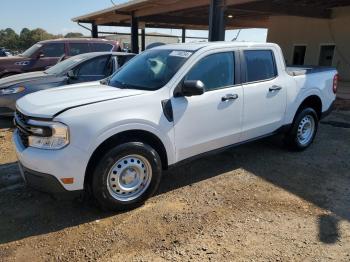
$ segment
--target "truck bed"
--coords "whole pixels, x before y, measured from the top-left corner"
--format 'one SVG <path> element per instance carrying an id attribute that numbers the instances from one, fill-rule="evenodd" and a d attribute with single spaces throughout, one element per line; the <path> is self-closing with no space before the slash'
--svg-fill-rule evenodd
<path id="1" fill-rule="evenodd" d="M 296 76 L 312 74 L 323 72 L 336 70 L 335 68 L 331 67 L 310 66 L 309 66 L 288 66 L 286 69 L 287 73 L 292 76 Z"/>

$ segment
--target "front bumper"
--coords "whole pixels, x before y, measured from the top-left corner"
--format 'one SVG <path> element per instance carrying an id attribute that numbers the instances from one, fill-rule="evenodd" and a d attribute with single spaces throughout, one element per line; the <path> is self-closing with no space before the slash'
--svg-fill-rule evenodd
<path id="1" fill-rule="evenodd" d="M 58 180 L 58 179 L 51 175 L 42 173 L 35 171 L 29 169 L 23 166 L 19 163 L 20 170 L 23 178 L 27 186 L 41 192 L 48 193 L 61 198 L 75 198 L 81 195 L 83 192 L 82 190 L 70 191 L 66 190 Z"/>
<path id="2" fill-rule="evenodd" d="M 80 191 L 84 189 L 84 184 L 85 172 L 89 158 L 86 152 L 70 145 L 61 150 L 44 150 L 24 146 L 21 141 L 18 134 L 18 130 L 14 131 L 13 140 L 17 156 L 20 163 L 23 168 L 24 179 L 29 181 L 28 185 L 38 189 L 41 191 L 48 192 L 56 191 L 61 188 L 68 193 L 75 191 Z M 62 179 L 71 177 L 75 181 L 71 184 L 63 184 Z"/>
<path id="3" fill-rule="evenodd" d="M 0 105 L 0 116 L 3 117 L 13 117 L 14 115 L 14 110 L 12 108 L 6 107 L 1 107 Z"/>
<path id="4" fill-rule="evenodd" d="M 23 92 L 21 93 L 5 95 L 0 95 L 0 116 L 13 116 L 16 108 L 16 101 L 28 93 L 24 92 Z"/>

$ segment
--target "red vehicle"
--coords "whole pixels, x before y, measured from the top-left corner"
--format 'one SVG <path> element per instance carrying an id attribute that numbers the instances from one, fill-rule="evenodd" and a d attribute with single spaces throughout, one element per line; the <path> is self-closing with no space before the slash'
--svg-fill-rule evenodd
<path id="1" fill-rule="evenodd" d="M 85 53 L 94 52 L 117 52 L 121 50 L 118 42 L 101 39 L 58 39 L 56 40 L 52 40 L 42 41 L 34 45 L 19 56 L 7 57 L 0 57 L 0 78 L 6 77 L 11 75 L 36 71 L 43 71 L 56 64 L 56 63 L 69 57 Z"/>

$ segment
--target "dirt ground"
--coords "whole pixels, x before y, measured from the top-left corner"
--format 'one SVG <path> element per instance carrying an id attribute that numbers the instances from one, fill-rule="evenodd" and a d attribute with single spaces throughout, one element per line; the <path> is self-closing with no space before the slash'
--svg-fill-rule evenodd
<path id="1" fill-rule="evenodd" d="M 287 152 L 277 137 L 238 147 L 223 153 L 198 160 L 181 167 L 165 172 L 159 193 L 140 208 L 129 212 L 116 214 L 102 212 L 89 203 L 62 201 L 55 200 L 44 194 L 21 188 L 0 191 L 0 261 L 9 261 L 192 261 L 350 261 L 350 112 L 340 111 L 332 115 L 321 124 L 316 141 L 310 149 L 301 153 Z M 2 129 L 0 133 L 0 176 L 18 172 L 10 139 L 11 131 Z"/>

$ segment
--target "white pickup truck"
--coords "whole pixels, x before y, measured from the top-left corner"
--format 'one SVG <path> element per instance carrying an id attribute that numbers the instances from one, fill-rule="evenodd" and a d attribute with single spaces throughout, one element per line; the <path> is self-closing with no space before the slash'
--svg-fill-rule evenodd
<path id="1" fill-rule="evenodd" d="M 18 101 L 15 119 L 17 128 L 14 134 L 14 141 L 23 175 L 29 186 L 52 193 L 87 191 L 95 198 L 102 208 L 116 210 L 133 208 L 141 204 L 157 190 L 163 170 L 194 157 L 283 132 L 287 146 L 296 150 L 303 150 L 312 143 L 316 134 L 319 120 L 330 111 L 335 100 L 338 76 L 336 69 L 314 68 L 295 69 L 287 68 L 280 47 L 274 44 L 238 43 L 216 43 L 179 44 L 163 46 L 148 50 L 134 58 L 111 77 L 101 82 L 87 83 L 47 90 L 26 96 Z"/>

